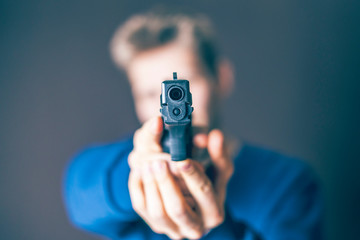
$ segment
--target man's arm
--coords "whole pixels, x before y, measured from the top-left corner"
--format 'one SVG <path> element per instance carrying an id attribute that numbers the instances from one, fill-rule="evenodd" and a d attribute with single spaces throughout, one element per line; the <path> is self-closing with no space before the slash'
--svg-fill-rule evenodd
<path id="1" fill-rule="evenodd" d="M 202 228 L 209 229 L 214 228 L 223 221 L 223 205 L 225 193 L 225 187 L 232 171 L 232 164 L 225 155 L 222 132 L 214 130 L 209 136 L 209 152 L 218 173 L 218 180 L 214 186 L 204 173 L 204 169 L 197 162 L 190 160 L 184 161 L 182 167 L 178 165 L 178 169 L 187 186 L 199 209 L 195 211 L 189 206 L 187 201 L 170 170 L 170 155 L 161 152 L 160 139 L 162 130 L 161 119 L 157 117 L 149 121 L 135 133 L 134 140 L 135 145 L 123 143 L 99 147 L 90 148 L 79 155 L 72 161 L 65 176 L 64 193 L 66 203 L 70 218 L 74 224 L 83 229 L 114 238 L 122 237 L 128 239 L 136 235 L 149 239 L 150 235 L 159 238 L 161 233 L 179 239 L 183 237 L 200 238 L 204 232 Z M 156 134 L 150 130 L 155 126 Z M 183 229 L 180 234 L 179 228 Z"/>
<path id="2" fill-rule="evenodd" d="M 321 240 L 324 238 L 323 233 L 323 203 L 318 184 L 312 172 L 309 168 L 304 166 L 298 172 L 291 180 L 282 194 L 279 194 L 277 203 L 273 205 L 266 218 L 263 225 L 263 231 L 265 235 L 265 239 L 273 240 L 284 240 L 288 239 L 299 240 Z"/>
<path id="3" fill-rule="evenodd" d="M 231 213 L 236 220 L 243 220 L 258 234 L 265 240 L 281 240 L 285 239 L 302 240 L 319 240 L 323 239 L 323 204 L 321 194 L 317 180 L 310 168 L 303 162 L 296 159 L 283 156 L 274 152 L 251 146 L 245 145 L 235 163 L 235 172 L 230 182 L 228 192 L 228 203 Z"/>
<path id="4" fill-rule="evenodd" d="M 72 160 L 67 169 L 64 177 L 63 194 L 69 217 L 77 227 L 113 238 L 120 237 L 130 239 L 140 234 L 144 236 L 151 233 L 132 208 L 127 185 L 128 184 L 129 168 L 127 160 L 128 154 L 132 148 L 132 142 L 129 140 L 120 143 L 89 148 L 81 153 Z M 142 232 L 137 230 L 142 228 Z"/>

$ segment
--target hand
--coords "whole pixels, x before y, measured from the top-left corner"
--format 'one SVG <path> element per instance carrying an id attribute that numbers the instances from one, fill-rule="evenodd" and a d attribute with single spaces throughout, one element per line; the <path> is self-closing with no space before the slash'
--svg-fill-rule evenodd
<path id="1" fill-rule="evenodd" d="M 152 229 L 155 232 L 165 234 L 173 239 L 180 239 L 184 238 L 197 239 L 203 235 L 204 229 L 203 218 L 190 207 L 174 177 L 170 170 L 169 165 L 171 161 L 169 154 L 163 153 L 160 143 L 163 126 L 162 120 L 159 116 L 145 123 L 134 135 L 134 150 L 130 153 L 128 161 L 131 169 L 129 179 L 129 190 L 132 203 L 134 209 Z M 189 175 L 185 175 L 188 182 L 198 175 L 185 171 Z"/>
<path id="2" fill-rule="evenodd" d="M 188 189 L 200 210 L 202 221 L 204 225 L 204 229 L 211 229 L 222 223 L 224 219 L 224 204 L 226 193 L 226 187 L 229 180 L 233 173 L 233 164 L 228 151 L 224 142 L 224 136 L 220 130 L 212 130 L 208 136 L 201 134 L 194 137 L 195 146 L 196 145 L 203 148 L 207 147 L 211 160 L 215 169 L 215 178 L 213 184 L 202 169 L 198 167 L 195 161 L 189 159 L 181 162 L 176 163 L 182 177 L 186 184 Z"/>

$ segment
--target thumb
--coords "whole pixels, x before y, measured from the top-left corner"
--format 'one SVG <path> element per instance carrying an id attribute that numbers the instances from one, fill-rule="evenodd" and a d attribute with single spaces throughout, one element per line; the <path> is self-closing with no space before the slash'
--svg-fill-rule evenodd
<path id="1" fill-rule="evenodd" d="M 214 129 L 209 133 L 208 140 L 208 151 L 213 163 L 217 169 L 221 171 L 224 170 L 227 166 L 227 158 L 226 154 L 224 141 L 224 137 L 223 133 L 219 130 L 218 129 Z"/>
<path id="2" fill-rule="evenodd" d="M 225 201 L 226 191 L 226 187 L 227 183 L 231 176 L 233 172 L 233 166 L 232 161 L 226 147 L 225 143 L 225 139 L 223 134 L 220 130 L 216 129 L 209 132 L 208 147 L 208 151 L 212 162 L 216 170 L 216 178 L 214 184 L 215 189 L 218 194 L 218 198 L 221 204 Z"/>
<path id="3" fill-rule="evenodd" d="M 231 176 L 233 172 L 233 164 L 228 149 L 226 145 L 225 138 L 223 134 L 220 130 L 216 129 L 214 129 L 209 133 L 208 142 L 208 151 L 212 162 L 216 170 L 219 182 L 220 181 L 227 182 L 228 180 Z"/>
<path id="4" fill-rule="evenodd" d="M 163 130 L 163 122 L 161 117 L 159 116 L 157 116 L 152 118 L 144 124 L 144 129 L 150 133 L 154 138 L 158 138 L 162 136 L 161 135 Z"/>
<path id="5" fill-rule="evenodd" d="M 157 151 L 161 151 L 161 145 L 160 143 L 162 135 L 163 129 L 163 122 L 161 117 L 157 115 L 157 117 L 152 118 L 146 122 L 144 124 L 140 129 L 135 132 L 134 139 L 134 147 L 138 148 L 139 149 L 149 149 L 149 148 Z"/>

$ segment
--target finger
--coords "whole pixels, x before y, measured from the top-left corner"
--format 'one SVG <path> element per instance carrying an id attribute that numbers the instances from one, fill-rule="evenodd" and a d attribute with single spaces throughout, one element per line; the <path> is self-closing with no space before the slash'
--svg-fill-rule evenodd
<path id="1" fill-rule="evenodd" d="M 149 153 L 133 151 L 129 154 L 128 159 L 128 163 L 131 169 L 135 168 L 139 168 L 137 169 L 141 170 L 142 166 L 145 162 L 162 161 L 166 161 L 171 162 L 171 155 L 167 153 Z"/>
<path id="2" fill-rule="evenodd" d="M 161 152 L 162 148 L 160 142 L 163 130 L 163 122 L 161 117 L 157 115 L 157 117 L 152 118 L 145 123 L 144 124 L 141 128 L 136 131 L 134 135 L 134 148 L 141 151 L 142 150 L 151 150 L 157 152 Z"/>
<path id="3" fill-rule="evenodd" d="M 199 148 L 206 148 L 207 146 L 208 139 L 207 135 L 203 133 L 199 133 L 199 134 L 194 135 L 193 140 L 194 145 Z"/>
<path id="4" fill-rule="evenodd" d="M 216 178 L 214 184 L 215 190 L 218 196 L 219 204 L 222 206 L 225 200 L 227 183 L 234 171 L 233 166 L 228 149 L 226 149 L 225 140 L 223 133 L 220 130 L 216 129 L 209 132 L 208 149 L 209 154 L 212 162 L 215 168 L 216 174 Z"/>
<path id="5" fill-rule="evenodd" d="M 223 220 L 223 207 L 219 203 L 217 199 L 216 195 L 211 182 L 204 172 L 197 167 L 191 160 L 186 160 L 178 163 L 180 168 L 182 177 L 186 184 L 189 190 L 196 202 L 200 210 L 204 224 L 206 228 L 211 228 L 220 224 Z"/>
<path id="6" fill-rule="evenodd" d="M 201 133 L 200 133 L 193 136 L 193 141 L 192 158 L 197 160 L 200 161 L 204 161 L 209 158 L 207 150 L 208 137 L 207 134 Z"/>
<path id="7" fill-rule="evenodd" d="M 157 182 L 164 205 L 166 211 L 169 217 L 176 223 L 180 230 L 182 234 L 188 238 L 194 239 L 202 237 L 203 232 L 203 228 L 202 223 L 200 217 L 195 214 L 187 204 L 186 201 L 173 177 L 170 172 L 167 162 L 157 162 L 153 165 L 155 173 L 155 178 Z"/>
<path id="8" fill-rule="evenodd" d="M 226 182 L 230 177 L 233 171 L 233 163 L 232 165 L 231 159 L 227 150 L 226 147 L 223 133 L 220 130 L 217 129 L 213 130 L 209 133 L 208 146 L 208 151 L 217 173 L 219 177 L 223 178 Z"/>
<path id="9" fill-rule="evenodd" d="M 170 160 L 166 161 L 168 162 L 169 169 L 170 167 L 170 171 L 175 178 L 176 182 L 181 176 L 179 169 L 177 165 L 178 165 L 176 161 L 172 161 L 170 155 Z M 198 165 L 199 169 L 203 170 L 204 171 L 205 171 L 204 166 L 199 162 L 193 162 Z"/>
<path id="10" fill-rule="evenodd" d="M 142 178 L 144 187 L 147 216 L 153 230 L 158 233 L 166 233 L 174 237 L 178 231 L 175 223 L 170 220 L 165 211 L 159 191 L 151 169 L 151 164 L 145 164 L 143 168 L 142 174 Z"/>
<path id="11" fill-rule="evenodd" d="M 130 173 L 129 177 L 128 186 L 132 205 L 134 210 L 135 210 L 141 217 L 146 210 L 146 206 L 145 202 L 144 191 L 142 182 L 141 175 L 138 171 L 139 170 L 132 170 Z"/>

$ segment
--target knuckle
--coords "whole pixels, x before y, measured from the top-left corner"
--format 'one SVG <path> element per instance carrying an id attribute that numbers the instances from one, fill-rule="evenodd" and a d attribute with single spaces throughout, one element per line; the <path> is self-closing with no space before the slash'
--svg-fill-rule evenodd
<path id="1" fill-rule="evenodd" d="M 135 160 L 136 162 L 137 155 L 135 151 L 134 151 L 130 152 L 130 153 L 128 157 L 128 162 L 131 167 L 133 163 Z"/>
<path id="2" fill-rule="evenodd" d="M 141 164 L 143 157 L 144 159 L 143 155 L 135 150 L 131 151 L 128 157 L 128 163 L 130 167 L 130 168 L 139 167 Z"/>
<path id="3" fill-rule="evenodd" d="M 135 184 L 135 180 L 134 179 L 133 174 L 130 173 L 130 174 L 128 182 L 128 187 L 130 196 L 132 196 L 134 193 L 134 189 L 136 188 Z"/>
<path id="4" fill-rule="evenodd" d="M 233 176 L 234 170 L 234 165 L 233 164 L 229 164 L 231 165 L 227 168 L 228 170 L 227 177 L 228 179 L 231 178 L 232 174 Z"/>
<path id="5" fill-rule="evenodd" d="M 166 216 L 164 211 L 161 209 L 162 210 L 157 210 L 149 211 L 149 214 L 150 218 L 154 220 L 155 221 L 162 221 L 164 220 Z"/>
<path id="6" fill-rule="evenodd" d="M 204 193 L 211 193 L 212 191 L 212 186 L 211 181 L 207 178 L 205 179 L 204 180 L 200 186 L 200 190 Z"/>
<path id="7" fill-rule="evenodd" d="M 197 173 L 196 169 L 197 170 L 195 166 L 192 162 L 188 162 L 183 166 L 182 167 L 183 170 L 187 175 L 192 176 L 193 176 L 197 174 Z"/>
<path id="8" fill-rule="evenodd" d="M 207 227 L 209 228 L 213 228 L 223 223 L 224 222 L 224 218 L 225 218 L 223 213 L 219 211 L 217 211 L 212 217 L 208 219 Z"/>
<path id="9" fill-rule="evenodd" d="M 214 219 L 214 226 L 217 226 L 223 223 L 224 221 L 224 216 L 222 215 L 217 215 Z"/>
<path id="10" fill-rule="evenodd" d="M 163 234 L 164 232 L 162 229 L 154 225 L 152 225 L 151 228 L 153 231 L 154 232 L 159 234 Z"/>
<path id="11" fill-rule="evenodd" d="M 141 215 L 145 210 L 145 206 L 142 205 L 142 204 L 135 202 L 132 203 L 132 204 L 134 211 Z"/>
<path id="12" fill-rule="evenodd" d="M 184 237 L 179 234 L 175 232 L 170 232 L 165 234 L 171 239 L 178 240 L 179 239 L 183 239 Z"/>
<path id="13" fill-rule="evenodd" d="M 178 219 L 183 219 L 187 216 L 186 209 L 184 205 L 185 204 L 180 204 L 176 206 L 173 206 L 169 212 L 169 216 L 170 214 L 173 218 Z"/>
<path id="14" fill-rule="evenodd" d="M 141 134 L 141 128 L 139 129 L 137 129 L 134 134 L 133 141 L 134 141 L 134 145 L 137 145 L 135 144 L 139 141 Z"/>
<path id="15" fill-rule="evenodd" d="M 192 230 L 187 232 L 186 237 L 189 239 L 200 239 L 203 235 L 203 231 L 199 229 L 194 229 Z"/>

